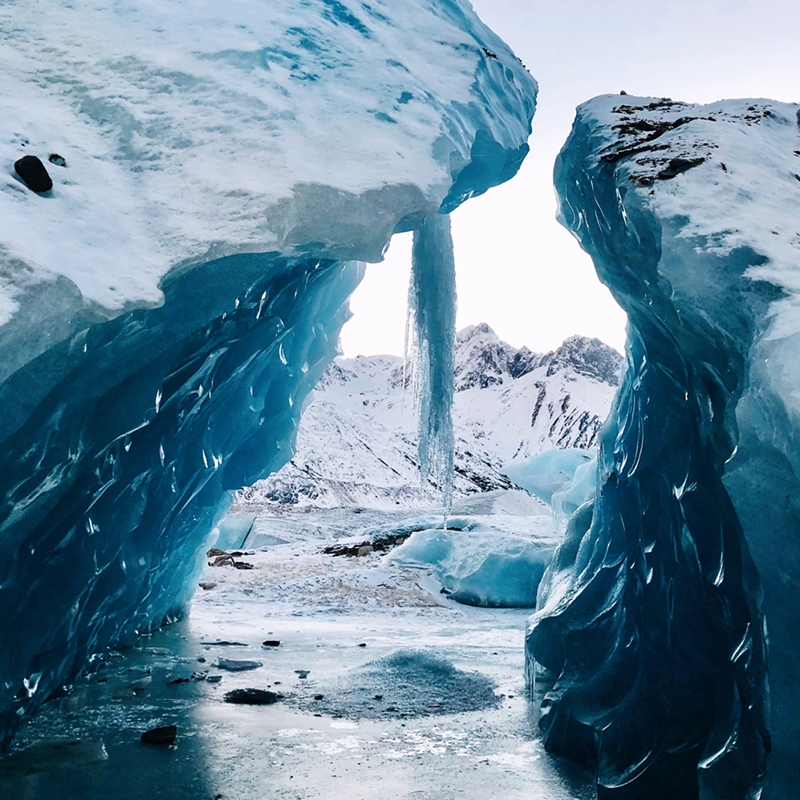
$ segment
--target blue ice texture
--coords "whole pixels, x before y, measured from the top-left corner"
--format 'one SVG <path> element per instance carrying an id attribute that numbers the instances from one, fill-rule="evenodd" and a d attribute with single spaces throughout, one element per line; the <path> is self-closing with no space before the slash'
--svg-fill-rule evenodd
<path id="1" fill-rule="evenodd" d="M 86 300 L 77 284 L 52 263 L 50 277 L 37 283 L 22 256 L 11 257 L 0 241 L 0 267 L 20 282 L 0 318 L 0 447 L 0 743 L 7 743 L 20 724 L 47 698 L 68 691 L 78 672 L 107 657 L 108 650 L 185 613 L 213 530 L 226 514 L 234 491 L 274 472 L 290 459 L 304 400 L 335 353 L 349 297 L 364 272 L 360 259 L 378 260 L 393 231 L 415 230 L 415 328 L 424 355 L 426 462 L 447 494 L 449 482 L 451 359 L 454 288 L 448 214 L 462 202 L 513 176 L 527 152 L 537 86 L 505 44 L 478 20 L 467 1 L 446 0 L 363 3 L 326 1 L 279 6 L 299 23 L 287 33 L 274 19 L 259 33 L 275 29 L 292 42 L 292 52 L 213 53 L 216 31 L 181 55 L 182 70 L 198 69 L 198 76 L 164 71 L 133 38 L 115 38 L 122 7 L 69 6 L 96 34 L 97 44 L 117 49 L 109 79 L 135 92 L 144 116 L 151 100 L 163 115 L 178 110 L 167 125 L 135 125 L 113 97 L 98 103 L 73 103 L 70 60 L 37 84 L 37 111 L 73 114 L 64 136 L 98 131 L 110 150 L 84 159 L 100 176 L 107 156 L 132 186 L 144 186 L 163 164 L 174 166 L 168 202 L 183 232 L 197 230 L 182 202 L 183 184 L 203 169 L 214 179 L 271 159 L 270 129 L 264 128 L 263 152 L 255 153 L 259 92 L 278 88 L 282 105 L 297 110 L 310 91 L 320 102 L 319 113 L 335 107 L 341 70 L 361 87 L 358 103 L 389 111 L 369 124 L 380 126 L 389 164 L 398 163 L 394 135 L 417 166 L 432 163 L 431 173 L 412 186 L 401 167 L 375 183 L 374 163 L 364 163 L 366 189 L 361 195 L 323 182 L 336 174 L 337 152 L 325 152 L 326 173 L 316 185 L 306 178 L 274 208 L 248 205 L 248 197 L 264 203 L 269 190 L 225 191 L 216 241 L 204 258 L 180 252 L 159 285 L 164 302 L 134 301 L 112 311 Z M 426 58 L 386 59 L 384 35 L 413 27 L 418 18 L 427 26 Z M 24 202 L 57 215 L 69 192 L 46 198 L 25 195 L 23 186 L 0 183 L 0 203 Z M 461 71 L 459 96 L 450 97 L 425 82 L 430 58 Z M 205 131 L 219 144 L 188 160 L 196 128 L 219 119 L 227 132 Z M 16 64 L 30 23 L 23 6 L 11 8 Z M 192 92 L 217 86 L 207 75 L 217 70 L 223 101 L 211 108 L 194 101 Z M 358 76 L 349 55 L 354 47 L 386 68 Z M 319 146 L 331 120 L 320 119 L 312 141 L 283 148 L 290 156 Z M 252 220 L 273 228 L 284 249 L 261 247 L 262 228 L 249 235 Z M 162 160 L 141 164 L 132 140 L 143 135 Z M 305 135 L 287 110 L 271 121 L 286 135 Z M 134 3 L 131 24 L 144 25 L 159 10 Z M 222 529 L 215 542 L 232 548 L 242 530 Z M 253 10 L 236 4 L 214 9 L 219 18 Z M 413 87 L 413 103 L 406 95 L 386 93 L 399 80 Z M 172 17 L 154 19 L 154 36 L 163 36 Z M 226 89 L 229 78 L 249 100 L 243 105 Z M 78 267 L 100 274 L 96 286 L 109 278 L 91 260 Z M 280 66 L 284 56 L 302 60 L 302 70 Z M 147 80 L 172 92 L 148 97 Z M 284 180 L 303 164 L 280 163 Z M 172 254 L 179 235 L 158 242 Z M 73 182 L 88 179 L 71 164 Z M 108 189 L 99 183 L 80 197 Z M 350 167 L 343 178 L 358 186 Z M 44 45 L 35 34 L 35 55 Z M 399 43 L 392 54 L 408 52 Z"/>
<path id="2" fill-rule="evenodd" d="M 517 485 L 551 506 L 559 528 L 579 507 L 593 498 L 596 486 L 597 457 L 595 452 L 577 448 L 554 449 L 504 465 L 502 472 Z"/>
<path id="3" fill-rule="evenodd" d="M 560 219 L 593 258 L 597 273 L 629 316 L 627 357 L 618 396 L 600 438 L 595 500 L 576 511 L 539 589 L 539 609 L 531 621 L 526 646 L 529 687 L 542 695 L 540 723 L 548 750 L 583 760 L 595 768 L 600 799 L 750 800 L 761 796 L 771 739 L 767 726 L 766 628 L 762 608 L 763 592 L 779 591 L 779 580 L 762 587 L 736 507 L 722 479 L 739 435 L 733 410 L 752 377 L 751 348 L 761 332 L 771 302 L 782 295 L 778 288 L 742 276 L 766 259 L 746 245 L 724 252 L 683 231 L 691 218 L 661 218 L 649 199 L 664 176 L 633 182 L 609 148 L 617 143 L 609 134 L 620 115 L 641 113 L 644 118 L 673 107 L 669 101 L 606 97 L 580 108 L 571 134 L 556 163 L 555 180 L 560 200 Z M 781 787 L 771 797 L 797 796 L 797 757 L 775 768 Z M 768 464 L 781 493 L 791 482 L 775 468 L 779 459 L 755 448 L 736 457 Z M 769 628 L 772 653 L 798 652 L 785 632 Z M 757 387 L 760 407 L 783 406 L 768 384 Z M 674 114 L 682 136 L 690 138 L 692 115 L 679 109 Z M 758 500 L 745 480 L 736 499 L 744 507 Z M 659 128 L 630 127 L 653 141 Z M 785 558 L 797 531 L 796 523 L 778 557 Z M 797 736 L 783 739 L 785 751 L 797 750 Z M 765 535 L 760 525 L 750 526 L 753 543 Z M 706 181 L 725 171 L 710 162 Z M 790 702 L 793 690 L 785 688 L 775 703 Z M 702 130 L 698 147 L 715 135 Z M 783 684 L 780 660 L 775 674 Z M 755 438 L 745 433 L 738 444 Z M 737 146 L 744 140 L 734 129 Z"/>
<path id="4" fill-rule="evenodd" d="M 408 539 L 386 556 L 387 562 L 410 567 L 428 567 L 451 599 L 466 605 L 495 608 L 534 608 L 540 581 L 554 550 L 552 536 L 542 540 L 516 535 L 506 526 L 498 526 L 485 518 L 449 516 L 443 529 L 440 519 L 433 516 L 416 523 L 417 530 L 411 533 Z"/>
<path id="5" fill-rule="evenodd" d="M 456 305 L 455 263 L 449 215 L 435 214 L 426 218 L 414 233 L 408 305 L 406 360 L 412 367 L 415 406 L 418 414 L 418 447 L 421 481 L 431 481 L 440 490 L 445 514 L 449 511 L 452 501 L 454 466 L 454 442 L 452 407 L 454 393 Z"/>

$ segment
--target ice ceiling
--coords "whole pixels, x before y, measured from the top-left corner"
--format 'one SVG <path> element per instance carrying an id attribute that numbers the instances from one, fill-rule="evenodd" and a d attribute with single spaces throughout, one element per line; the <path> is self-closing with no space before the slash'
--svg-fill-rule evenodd
<path id="1" fill-rule="evenodd" d="M 513 54 L 461 0 L 318 0 L 210 5 L 194 0 L 120 6 L 77 1 L 66 7 L 21 0 L 0 9 L 3 108 L 0 118 L 0 234 L 0 426 L 0 738 L 7 740 L 27 714 L 70 682 L 91 656 L 182 613 L 204 541 L 235 489 L 279 468 L 289 457 L 304 398 L 334 353 L 348 298 L 361 276 L 358 260 L 378 260 L 393 231 L 418 231 L 416 305 L 430 386 L 448 372 L 439 269 L 452 276 L 445 214 L 470 197 L 514 176 L 527 150 L 537 86 Z M 596 500 L 578 509 L 544 582 L 527 643 L 529 678 L 552 683 L 541 712 L 547 747 L 594 764 L 603 798 L 746 798 L 759 796 L 768 762 L 771 797 L 788 797 L 796 785 L 800 680 L 790 614 L 800 600 L 798 521 L 798 217 L 800 146 L 796 105 L 739 100 L 703 108 L 653 99 L 602 97 L 582 107 L 555 171 L 563 216 L 630 317 L 628 366 L 598 457 Z M 11 165 L 27 154 L 47 163 L 54 188 L 39 195 L 26 187 Z M 431 393 L 429 457 L 435 473 L 443 461 L 440 391 Z M 770 717 L 765 679 L 769 662 L 773 709 Z"/>

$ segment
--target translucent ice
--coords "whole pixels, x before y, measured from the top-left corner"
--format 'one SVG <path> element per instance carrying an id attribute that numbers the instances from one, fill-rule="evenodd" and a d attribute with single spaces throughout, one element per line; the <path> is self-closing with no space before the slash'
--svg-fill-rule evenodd
<path id="1" fill-rule="evenodd" d="M 452 517 L 447 518 L 447 527 L 443 529 L 440 520 L 434 517 L 429 518 L 427 527 L 415 530 L 406 541 L 388 555 L 386 559 L 392 563 L 411 566 L 424 565 L 430 567 L 452 599 L 468 605 L 499 608 L 535 608 L 537 590 L 543 573 L 551 558 L 554 547 L 554 535 L 546 517 L 532 518 L 528 524 L 539 524 L 538 535 L 524 537 L 513 531 L 521 525 L 520 519 L 511 519 L 507 527 L 498 524 L 500 517 L 489 523 L 478 517 Z"/>
<path id="2" fill-rule="evenodd" d="M 699 107 L 663 99 L 604 96 L 580 106 L 572 133 L 555 166 L 562 221 L 577 237 L 630 319 L 627 363 L 614 409 L 601 435 L 596 501 L 577 512 L 540 588 L 541 609 L 533 619 L 527 642 L 529 675 L 544 674 L 555 681 L 542 704 L 542 724 L 548 748 L 594 762 L 601 798 L 668 798 L 740 800 L 759 797 L 768 765 L 765 796 L 779 800 L 796 795 L 800 750 L 800 664 L 795 617 L 800 598 L 799 496 L 800 334 L 798 127 L 798 105 L 744 99 Z M 769 695 L 767 691 L 767 621 L 769 629 Z"/>
<path id="3" fill-rule="evenodd" d="M 23 155 L 63 156 L 49 168 L 55 187 L 43 196 L 32 193 L 8 169 L 0 170 L 0 520 L 0 739 L 5 741 L 29 710 L 71 681 L 91 656 L 182 613 L 209 533 L 225 512 L 232 491 L 277 469 L 289 459 L 304 399 L 335 350 L 348 296 L 363 273 L 356 260 L 379 260 L 393 231 L 416 229 L 514 174 L 525 154 L 537 87 L 510 50 L 459 0 L 233 2 L 210 4 L 196 0 L 102 4 L 81 0 L 64 5 L 22 0 L 0 10 L 0 161 L 11 165 Z"/>
<path id="4" fill-rule="evenodd" d="M 559 527 L 578 508 L 594 496 L 596 481 L 596 453 L 576 448 L 553 449 L 532 457 L 505 465 L 502 470 L 516 484 L 552 506 Z"/>
<path id="5" fill-rule="evenodd" d="M 419 453 L 420 469 L 423 480 L 432 480 L 440 489 L 445 512 L 450 510 L 453 490 L 454 444 L 452 409 L 454 390 L 454 361 L 456 304 L 455 266 L 449 216 L 433 215 L 424 220 L 414 236 L 408 310 L 409 318 L 410 356 L 414 378 L 415 398 L 419 416 Z"/>

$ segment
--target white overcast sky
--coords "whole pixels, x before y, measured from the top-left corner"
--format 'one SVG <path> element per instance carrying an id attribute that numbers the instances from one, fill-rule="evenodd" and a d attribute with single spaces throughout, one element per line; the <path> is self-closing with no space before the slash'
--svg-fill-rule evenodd
<path id="1" fill-rule="evenodd" d="M 555 222 L 555 201 L 551 178 L 554 160 L 569 133 L 576 106 L 591 97 L 624 89 L 628 94 L 661 97 L 704 103 L 734 97 L 762 97 L 792 102 L 800 101 L 800 2 L 796 0 L 734 0 L 658 2 L 647 0 L 472 0 L 476 11 L 516 52 L 539 82 L 540 90 L 530 153 L 516 179 L 468 202 L 453 215 L 459 299 L 458 327 L 485 321 L 507 342 L 543 353 L 573 333 L 596 336 L 621 350 L 624 344 L 624 316 L 595 276 L 590 259 L 581 251 L 576 241 Z M 368 265 L 366 279 L 350 301 L 354 316 L 341 334 L 344 354 L 402 353 L 410 259 L 410 234 L 395 237 L 383 264 Z"/>

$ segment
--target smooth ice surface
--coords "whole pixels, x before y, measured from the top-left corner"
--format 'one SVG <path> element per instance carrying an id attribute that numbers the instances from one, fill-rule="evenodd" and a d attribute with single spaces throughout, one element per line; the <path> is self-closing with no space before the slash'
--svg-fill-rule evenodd
<path id="1" fill-rule="evenodd" d="M 413 522 L 408 539 L 385 557 L 389 563 L 407 566 L 429 566 L 451 600 L 470 605 L 499 608 L 535 608 L 537 590 L 543 573 L 551 558 L 557 539 L 550 519 L 546 516 L 534 516 L 524 522 L 519 518 L 497 515 L 488 520 L 471 516 L 449 516 L 444 528 L 440 518 L 434 517 Z"/>
<path id="2" fill-rule="evenodd" d="M 798 529 L 798 400 L 800 216 L 800 136 L 798 106 L 763 100 L 734 100 L 701 107 L 664 99 L 603 96 L 580 107 L 571 135 L 555 166 L 562 220 L 594 259 L 598 273 L 629 315 L 628 357 L 618 398 L 601 438 L 596 502 L 578 510 L 539 590 L 542 609 L 532 620 L 528 640 L 528 675 L 556 681 L 543 704 L 542 723 L 548 748 L 595 762 L 602 798 L 671 797 L 729 800 L 759 797 L 767 768 L 766 798 L 796 796 L 800 733 L 800 673 L 794 614 L 800 600 Z M 769 694 L 765 679 L 769 644 Z"/>
<path id="3" fill-rule="evenodd" d="M 18 0 L 0 8 L 0 65 L 4 78 L 0 112 L 0 444 L 0 607 L 0 740 L 5 741 L 29 710 L 70 682 L 88 658 L 180 614 L 189 598 L 205 538 L 224 513 L 234 490 L 278 469 L 289 459 L 304 399 L 334 353 L 348 298 L 362 271 L 351 259 L 379 260 L 394 230 L 407 230 L 514 175 L 526 151 L 537 85 L 506 46 L 459 0 L 357 3 L 350 0 L 206 3 L 199 0 L 117 4 L 78 2 L 57 6 L 36 0 Z M 22 155 L 39 155 L 55 182 L 51 192 L 35 196 L 14 176 L 12 163 Z M 64 157 L 64 167 L 49 161 L 50 153 Z"/>
<path id="4" fill-rule="evenodd" d="M 595 492 L 597 456 L 595 452 L 572 448 L 566 449 L 554 449 L 526 459 L 506 464 L 503 469 L 506 475 L 517 485 L 525 489 L 551 506 L 557 520 L 565 520 L 580 506 L 593 498 Z"/>

